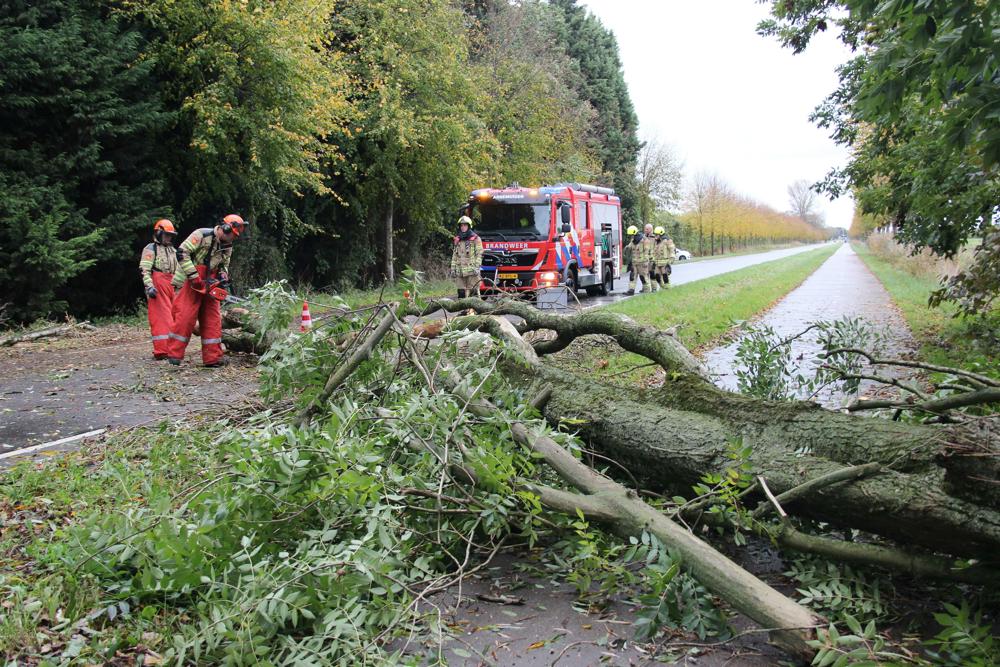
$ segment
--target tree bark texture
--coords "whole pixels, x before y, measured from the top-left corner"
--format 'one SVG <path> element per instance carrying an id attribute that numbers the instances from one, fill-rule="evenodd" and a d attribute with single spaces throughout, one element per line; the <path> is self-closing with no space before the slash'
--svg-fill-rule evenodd
<path id="1" fill-rule="evenodd" d="M 388 199 L 384 220 L 385 251 L 384 268 L 385 278 L 387 282 L 391 283 L 395 281 L 394 268 L 394 201 L 391 195 Z"/>
<path id="2" fill-rule="evenodd" d="M 754 474 L 763 476 L 774 493 L 780 494 L 850 466 L 879 463 L 877 472 L 824 485 L 786 504 L 789 515 L 867 531 L 896 541 L 956 557 L 974 557 L 993 566 L 1000 564 L 1000 511 L 995 500 L 996 479 L 989 473 L 1000 451 L 995 433 L 967 426 L 926 426 L 829 411 L 809 402 L 768 402 L 718 389 L 705 378 L 703 368 L 673 336 L 610 312 L 590 311 L 568 316 L 542 312 L 521 303 L 491 304 L 472 298 L 434 303 L 422 309 L 410 307 L 407 314 L 418 317 L 445 310 L 455 312 L 471 309 L 490 314 L 450 319 L 448 329 L 478 328 L 507 341 L 508 360 L 500 367 L 509 380 L 536 392 L 547 386 L 552 391 L 542 413 L 551 424 L 569 423 L 592 448 L 618 463 L 650 489 L 687 494 L 707 473 L 718 473 L 733 465 L 729 455 L 734 442 L 750 447 Z M 611 335 L 625 349 L 655 361 L 667 371 L 664 386 L 652 390 L 626 389 L 542 362 L 536 356 L 560 351 L 578 337 L 593 334 Z M 545 329 L 556 332 L 556 339 L 539 342 L 530 348 L 520 334 Z M 518 318 L 516 326 L 499 326 L 496 315 Z"/>
<path id="3" fill-rule="evenodd" d="M 449 307 L 515 315 L 524 320 L 517 332 L 546 329 L 556 332 L 556 339 L 534 345 L 540 355 L 560 350 L 578 336 L 596 333 L 612 336 L 625 349 L 656 361 L 667 371 L 664 386 L 654 390 L 628 390 L 523 357 L 503 367 L 513 381 L 549 386 L 553 391 L 543 413 L 553 425 L 569 421 L 588 444 L 621 465 L 650 488 L 685 493 L 707 473 L 719 473 L 732 463 L 728 456 L 732 442 L 750 446 L 754 474 L 762 475 L 777 494 L 850 465 L 881 463 L 879 473 L 827 486 L 793 502 L 788 509 L 793 515 L 866 531 L 954 556 L 973 556 L 995 565 L 1000 561 L 1000 509 L 993 500 L 997 480 L 988 474 L 1000 451 L 995 437 L 974 427 L 911 424 L 828 411 L 812 403 L 766 401 L 725 391 L 711 384 L 689 352 L 673 337 L 619 315 L 593 311 L 567 316 L 540 312 L 523 304 L 491 305 L 472 299 Z M 491 327 L 480 318 L 456 318 L 451 327 Z M 970 470 L 987 470 L 986 476 L 971 475 Z"/>

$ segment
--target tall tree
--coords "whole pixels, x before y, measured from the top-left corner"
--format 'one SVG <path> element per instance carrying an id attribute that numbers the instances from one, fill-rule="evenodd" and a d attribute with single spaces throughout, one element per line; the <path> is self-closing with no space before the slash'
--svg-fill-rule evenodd
<path id="1" fill-rule="evenodd" d="M 809 182 L 800 178 L 788 186 L 787 191 L 789 199 L 790 213 L 804 222 L 818 227 L 823 226 L 824 218 L 817 199 L 817 193 Z"/>
<path id="2" fill-rule="evenodd" d="M 685 196 L 690 219 L 697 230 L 698 246 L 698 254 L 704 254 L 704 248 L 706 233 L 708 233 L 711 245 L 710 252 L 714 255 L 714 233 L 717 226 L 721 226 L 720 219 L 725 201 L 733 195 L 730 186 L 716 173 L 703 171 L 694 175 Z"/>
<path id="3" fill-rule="evenodd" d="M 137 256 L 132 249 L 167 202 L 157 168 L 161 164 L 153 142 L 169 118 L 159 101 L 150 63 L 139 57 L 146 41 L 140 32 L 111 13 L 104 2 L 83 3 L 66 0 L 11 0 L 0 5 L 0 138 L 0 282 L 13 319 L 27 320 L 67 310 L 85 313 L 125 299 Z M 97 262 L 104 262 L 98 271 L 80 275 Z"/>
<path id="4" fill-rule="evenodd" d="M 639 205 L 639 219 L 643 224 L 650 223 L 656 210 L 670 209 L 679 202 L 681 196 L 683 172 L 681 162 L 672 148 L 653 138 L 644 143 L 638 157 L 636 176 Z"/>
<path id="5" fill-rule="evenodd" d="M 685 194 L 684 204 L 685 208 L 680 219 L 691 231 L 682 233 L 682 238 L 690 238 L 692 242 L 697 241 L 700 255 L 703 251 L 707 240 L 710 254 L 714 254 L 717 246 L 724 252 L 726 247 L 759 245 L 770 243 L 795 241 L 799 242 L 820 241 L 827 237 L 827 232 L 793 215 L 779 212 L 746 196 L 736 193 L 718 174 L 711 172 L 699 172 L 693 177 Z"/>
<path id="6" fill-rule="evenodd" d="M 369 228 L 380 230 L 383 278 L 394 279 L 395 241 L 402 221 L 409 244 L 419 244 L 440 221 L 443 209 L 453 210 L 484 169 L 494 147 L 477 114 L 480 109 L 480 92 L 469 73 L 468 48 L 463 14 L 448 1 L 386 0 L 341 2 L 332 27 L 348 70 L 356 84 L 355 134 L 343 145 L 348 158 L 342 168 L 351 187 L 357 189 L 358 214 Z"/>
<path id="7" fill-rule="evenodd" d="M 472 31 L 472 61 L 475 67 L 473 84 L 484 92 L 483 120 L 497 145 L 488 182 L 498 185 L 514 181 L 537 184 L 564 181 L 591 181 L 600 174 L 601 168 L 593 146 L 599 141 L 596 131 L 596 113 L 588 102 L 581 103 L 582 75 L 558 36 L 563 27 L 562 13 L 545 3 L 529 0 L 518 4 L 498 3 L 483 15 L 479 28 Z"/>
<path id="8" fill-rule="evenodd" d="M 347 126 L 350 86 L 335 52 L 328 48 L 330 24 L 336 0 L 245 0 L 241 2 L 203 2 L 199 0 L 136 0 L 129 11 L 162 37 L 159 46 L 151 54 L 165 83 L 162 94 L 180 113 L 164 150 L 170 154 L 170 180 L 186 226 L 204 226 L 227 212 L 239 211 L 254 223 L 251 245 L 235 256 L 238 277 L 261 272 L 264 264 L 282 265 L 284 247 L 307 230 L 288 202 L 308 192 L 333 196 L 325 179 L 326 167 L 340 158 L 336 144 L 323 140 Z M 259 253 L 271 245 L 277 250 L 264 257 Z M 248 258 L 255 263 L 252 272 L 247 265 Z"/>
<path id="9" fill-rule="evenodd" d="M 932 2 L 879 2 L 875 0 L 772 0 L 772 19 L 760 23 L 759 32 L 774 36 L 797 52 L 804 50 L 816 33 L 837 26 L 842 41 L 860 54 L 839 69 L 840 86 L 812 116 L 821 127 L 829 128 L 835 141 L 852 148 L 852 157 L 846 168 L 832 171 L 824 185 L 832 195 L 852 190 L 862 211 L 892 222 L 899 238 L 917 249 L 927 246 L 940 255 L 953 256 L 973 233 L 989 236 L 1000 214 L 1000 61 L 995 36 L 1000 28 L 1000 3 L 993 0 L 944 0 Z M 979 286 L 993 285 L 994 295 L 1000 293 L 1000 281 L 971 281 Z M 1000 259 L 1000 246 L 985 249 Z M 989 303 L 991 299 L 965 301 L 969 303 Z"/>
<path id="10" fill-rule="evenodd" d="M 582 94 L 593 106 L 597 113 L 597 128 L 600 141 L 595 147 L 601 159 L 604 173 L 621 197 L 627 220 L 638 219 L 638 196 L 636 184 L 636 163 L 641 145 L 637 135 L 638 121 L 624 77 L 616 39 L 612 32 L 575 0 L 552 0 L 552 5 L 563 12 L 565 19 L 563 40 L 568 52 L 578 63 L 582 76 Z"/>

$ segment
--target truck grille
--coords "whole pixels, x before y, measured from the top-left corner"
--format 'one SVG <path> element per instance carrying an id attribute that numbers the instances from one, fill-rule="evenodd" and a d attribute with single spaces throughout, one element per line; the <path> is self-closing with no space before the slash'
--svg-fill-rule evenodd
<path id="1" fill-rule="evenodd" d="M 495 266 L 499 267 L 508 266 L 516 266 L 529 267 L 533 266 L 537 258 L 538 250 L 528 250 L 524 251 L 505 252 L 491 251 L 485 251 L 483 255 L 482 266 Z"/>

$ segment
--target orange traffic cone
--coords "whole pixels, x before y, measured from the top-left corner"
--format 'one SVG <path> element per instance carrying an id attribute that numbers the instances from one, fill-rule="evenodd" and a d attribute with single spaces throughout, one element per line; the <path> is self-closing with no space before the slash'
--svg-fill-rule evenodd
<path id="1" fill-rule="evenodd" d="M 305 332 L 312 328 L 312 320 L 307 301 L 304 301 L 302 311 L 300 328 L 300 332 Z"/>

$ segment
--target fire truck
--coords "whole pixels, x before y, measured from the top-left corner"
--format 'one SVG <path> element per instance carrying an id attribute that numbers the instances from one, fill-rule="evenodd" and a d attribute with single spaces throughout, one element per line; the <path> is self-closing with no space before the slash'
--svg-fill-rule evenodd
<path id="1" fill-rule="evenodd" d="M 473 218 L 475 231 L 483 241 L 484 252 L 481 270 L 481 291 L 533 292 L 543 288 L 564 285 L 574 291 L 583 288 L 591 295 L 607 295 L 612 289 L 614 280 L 621 276 L 622 232 L 620 200 L 611 188 L 575 183 L 564 183 L 527 189 L 515 183 L 500 189 L 479 189 L 472 192 L 464 211 Z"/>

